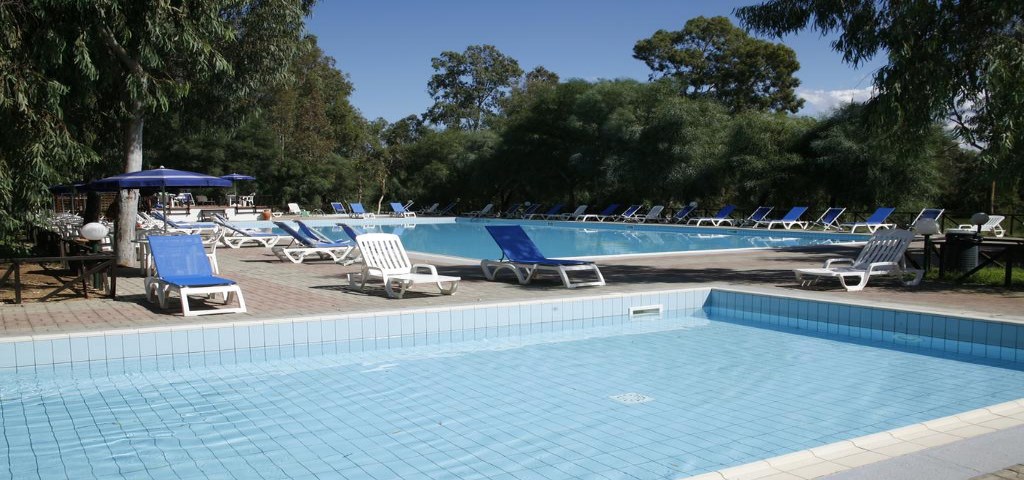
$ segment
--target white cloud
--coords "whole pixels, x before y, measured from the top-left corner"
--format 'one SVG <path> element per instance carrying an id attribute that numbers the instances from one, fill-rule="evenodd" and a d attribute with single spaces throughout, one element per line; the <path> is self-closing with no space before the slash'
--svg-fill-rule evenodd
<path id="1" fill-rule="evenodd" d="M 867 100 L 873 95 L 874 87 L 863 87 L 865 88 L 830 90 L 811 90 L 797 89 L 797 95 L 805 100 L 806 102 L 802 113 L 812 115 L 827 113 L 839 106 L 854 102 L 861 102 Z"/>

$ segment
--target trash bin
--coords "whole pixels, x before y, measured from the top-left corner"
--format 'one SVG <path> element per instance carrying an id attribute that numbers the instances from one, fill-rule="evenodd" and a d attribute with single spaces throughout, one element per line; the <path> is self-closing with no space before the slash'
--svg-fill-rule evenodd
<path id="1" fill-rule="evenodd" d="M 979 260 L 979 246 L 982 240 L 973 232 L 965 232 L 967 231 L 955 232 L 947 231 L 945 236 L 948 246 L 948 251 L 947 256 L 944 260 L 952 269 L 964 272 L 970 271 L 978 266 Z"/>

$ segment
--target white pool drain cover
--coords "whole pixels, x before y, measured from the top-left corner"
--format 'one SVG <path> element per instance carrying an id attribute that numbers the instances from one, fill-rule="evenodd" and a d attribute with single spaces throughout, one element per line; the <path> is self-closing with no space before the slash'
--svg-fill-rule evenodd
<path id="1" fill-rule="evenodd" d="M 653 398 L 639 393 L 631 392 L 611 396 L 609 398 L 617 402 L 628 405 L 647 403 L 655 399 Z"/>

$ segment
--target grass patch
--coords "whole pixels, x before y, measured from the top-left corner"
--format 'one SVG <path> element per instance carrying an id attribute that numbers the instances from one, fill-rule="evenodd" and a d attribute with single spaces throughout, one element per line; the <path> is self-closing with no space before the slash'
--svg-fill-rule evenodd
<path id="1" fill-rule="evenodd" d="M 994 266 L 981 269 L 963 281 L 962 284 L 979 285 L 999 287 L 1004 287 L 1005 269 L 1001 267 Z M 939 279 L 937 269 L 933 269 L 925 275 L 925 279 L 929 281 L 947 283 L 951 283 L 963 273 L 952 271 L 946 271 L 946 279 Z M 1024 268 L 1016 267 L 1012 270 L 1011 288 L 1024 288 Z"/>

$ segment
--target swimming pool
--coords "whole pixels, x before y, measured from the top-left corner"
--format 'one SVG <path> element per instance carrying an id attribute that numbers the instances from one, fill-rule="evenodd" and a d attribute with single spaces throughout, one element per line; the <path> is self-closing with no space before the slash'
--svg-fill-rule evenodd
<path id="1" fill-rule="evenodd" d="M 485 229 L 485 225 L 520 224 L 548 257 L 582 257 L 759 248 L 774 248 L 806 246 L 863 241 L 869 236 L 818 232 L 736 229 L 655 225 L 628 225 L 603 223 L 553 222 L 510 220 L 468 219 L 460 218 L 456 222 L 438 223 L 381 224 L 372 222 L 360 223 L 361 227 L 369 231 L 399 234 L 407 250 L 476 259 L 498 259 L 502 254 Z M 347 238 L 342 230 L 331 222 L 311 221 L 311 225 L 333 239 Z"/>
<path id="2" fill-rule="evenodd" d="M 490 305 L 275 322 L 258 322 L 70 336 L 0 344 L 0 452 L 0 478 L 415 478 L 673 478 L 746 462 L 1024 397 L 1024 326 L 934 315 L 705 289 L 504 305 Z M 608 315 L 653 305 L 669 309 L 661 316 Z"/>

